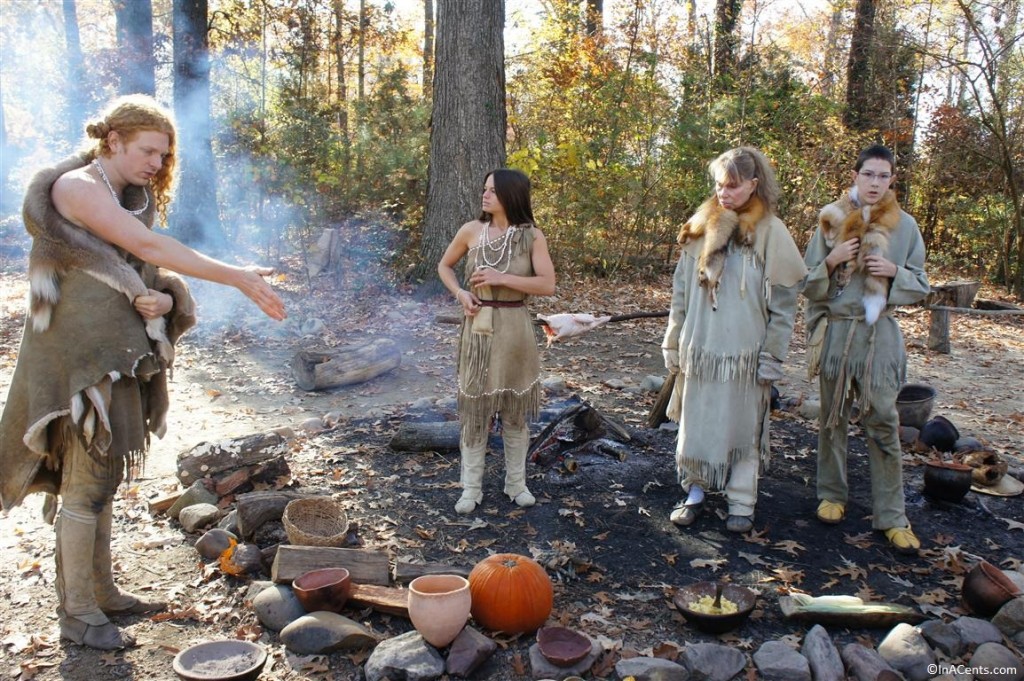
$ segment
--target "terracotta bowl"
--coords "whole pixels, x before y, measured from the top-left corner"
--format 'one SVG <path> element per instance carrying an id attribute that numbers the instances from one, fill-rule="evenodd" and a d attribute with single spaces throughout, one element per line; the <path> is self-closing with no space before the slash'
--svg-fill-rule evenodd
<path id="1" fill-rule="evenodd" d="M 937 461 L 928 461 L 925 467 L 923 492 L 929 497 L 955 503 L 960 502 L 970 489 L 972 482 L 973 469 L 969 466 L 957 463 Z"/>
<path id="2" fill-rule="evenodd" d="M 569 667 L 583 660 L 592 650 L 592 642 L 587 636 L 568 628 L 556 626 L 539 628 L 536 636 L 540 652 L 551 663 L 560 667 Z"/>
<path id="3" fill-rule="evenodd" d="M 749 616 L 755 607 L 756 595 L 752 590 L 737 585 L 712 582 L 700 582 L 678 589 L 673 599 L 674 604 L 689 624 L 706 633 L 717 634 L 723 633 L 739 627 Z M 692 609 L 691 605 L 705 595 L 714 598 L 718 589 L 721 589 L 722 598 L 737 604 L 737 612 L 726 614 L 711 614 L 699 612 Z"/>
<path id="4" fill-rule="evenodd" d="M 938 392 L 930 386 L 922 384 L 907 384 L 902 387 L 897 396 L 896 405 L 899 417 L 899 423 L 904 426 L 908 426 L 920 429 L 929 419 Z"/>
<path id="5" fill-rule="evenodd" d="M 194 645 L 178 653 L 172 661 L 172 668 L 179 677 L 187 681 L 252 681 L 258 677 L 267 659 L 267 653 L 262 646 L 247 641 L 227 639 L 207 642 Z"/>
<path id="6" fill-rule="evenodd" d="M 341 568 L 324 568 L 310 571 L 301 575 L 293 581 L 292 586 L 294 593 L 307 612 L 328 611 L 337 613 L 341 612 L 351 594 L 352 589 L 349 569 Z"/>
<path id="7" fill-rule="evenodd" d="M 1020 589 L 999 569 L 986 561 L 982 561 L 965 576 L 962 586 L 962 599 L 964 604 L 970 611 L 979 616 L 988 618 L 996 614 L 1004 604 L 1021 594 Z"/>

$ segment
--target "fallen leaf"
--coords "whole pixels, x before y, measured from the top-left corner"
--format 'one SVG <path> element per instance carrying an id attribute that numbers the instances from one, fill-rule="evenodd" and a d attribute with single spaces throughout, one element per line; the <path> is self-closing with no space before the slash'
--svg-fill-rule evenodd
<path id="1" fill-rule="evenodd" d="M 798 551 L 806 551 L 805 547 L 794 540 L 786 540 L 777 542 L 771 547 L 783 551 L 795 557 Z"/>
<path id="2" fill-rule="evenodd" d="M 766 561 L 758 554 L 746 553 L 741 551 L 737 554 L 753 566 L 769 566 L 770 562 Z"/>
<path id="3" fill-rule="evenodd" d="M 708 568 L 715 572 L 722 568 L 721 567 L 727 563 L 727 559 L 694 559 L 690 561 L 690 566 L 697 569 L 704 568 Z"/>

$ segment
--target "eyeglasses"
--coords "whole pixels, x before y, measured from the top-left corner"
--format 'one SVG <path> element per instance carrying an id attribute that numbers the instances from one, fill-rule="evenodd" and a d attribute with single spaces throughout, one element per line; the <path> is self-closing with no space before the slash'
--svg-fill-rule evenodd
<path id="1" fill-rule="evenodd" d="M 859 171 L 859 175 L 863 177 L 869 181 L 875 180 L 876 178 L 882 182 L 888 182 L 892 177 L 892 173 L 877 173 L 870 171 Z"/>

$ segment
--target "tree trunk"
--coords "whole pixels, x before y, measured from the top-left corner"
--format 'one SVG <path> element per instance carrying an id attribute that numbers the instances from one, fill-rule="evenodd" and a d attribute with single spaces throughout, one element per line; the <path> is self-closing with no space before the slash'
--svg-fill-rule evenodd
<path id="1" fill-rule="evenodd" d="M 80 40 L 76 0 L 63 0 L 63 13 L 67 54 L 67 82 L 68 104 L 66 108 L 67 114 L 68 131 L 67 140 L 73 144 L 77 144 L 82 136 L 84 128 L 84 114 L 86 101 L 84 90 L 85 76 L 84 63 Z"/>
<path id="2" fill-rule="evenodd" d="M 434 5 L 433 0 L 424 0 L 424 30 L 422 86 L 424 95 L 429 96 L 431 92 L 432 88 L 434 61 Z"/>
<path id="3" fill-rule="evenodd" d="M 871 56 L 874 34 L 874 20 L 877 0 L 857 0 L 855 20 L 851 41 L 847 67 L 846 109 L 844 115 L 844 122 L 847 127 L 857 130 L 863 130 L 871 126 L 871 119 L 865 113 L 868 109 L 868 93 L 872 90 L 869 86 Z"/>
<path id="4" fill-rule="evenodd" d="M 339 128 L 344 147 L 343 160 L 344 167 L 347 172 L 350 153 L 347 80 L 345 70 L 346 62 L 344 44 L 344 25 L 345 21 L 344 0 L 334 0 L 335 34 L 334 38 L 335 44 L 336 69 L 338 85 L 338 100 L 337 104 Z"/>
<path id="5" fill-rule="evenodd" d="M 822 78 L 821 78 L 823 95 L 828 98 L 832 97 L 836 84 L 839 80 L 840 42 L 840 34 L 842 26 L 842 19 L 846 6 L 846 2 L 836 2 L 832 7 L 826 39 Z"/>
<path id="6" fill-rule="evenodd" d="M 172 19 L 174 76 L 174 108 L 178 126 L 178 157 L 180 181 L 174 206 L 174 227 L 176 235 L 185 243 L 218 251 L 224 247 L 225 241 L 217 204 L 215 165 L 211 141 L 208 29 L 208 0 L 173 0 Z"/>
<path id="7" fill-rule="evenodd" d="M 419 263 L 411 275 L 429 290 L 440 290 L 435 268 L 459 226 L 480 214 L 482 187 L 487 173 L 506 163 L 505 137 L 507 128 L 504 63 L 504 0 L 438 0 L 436 50 L 427 195 Z"/>
<path id="8" fill-rule="evenodd" d="M 393 341 L 383 338 L 364 345 L 341 349 L 328 352 L 299 351 L 293 358 L 291 365 L 293 376 L 301 389 L 309 391 L 327 389 L 365 382 L 401 365 L 401 356 Z"/>
<path id="9" fill-rule="evenodd" d="M 365 94 L 365 58 L 366 32 L 368 21 L 366 14 L 366 4 L 365 0 L 360 0 L 359 9 L 358 59 L 357 92 L 358 101 L 363 102 Z"/>
<path id="10" fill-rule="evenodd" d="M 714 42 L 714 75 L 720 81 L 727 79 L 734 74 L 736 63 L 739 40 L 737 33 L 740 13 L 742 8 L 742 0 L 716 0 L 715 11 Z"/>
<path id="11" fill-rule="evenodd" d="M 120 73 L 119 94 L 143 93 L 155 96 L 155 59 L 153 49 L 153 20 L 151 0 L 115 0 L 114 4 L 117 44 L 122 63 Z"/>
<path id="12" fill-rule="evenodd" d="M 585 24 L 586 34 L 593 37 L 603 30 L 603 0 L 586 0 L 585 13 L 586 11 Z"/>

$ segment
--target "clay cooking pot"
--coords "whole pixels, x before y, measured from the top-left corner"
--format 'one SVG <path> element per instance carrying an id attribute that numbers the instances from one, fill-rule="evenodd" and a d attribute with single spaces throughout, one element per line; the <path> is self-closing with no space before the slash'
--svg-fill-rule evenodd
<path id="1" fill-rule="evenodd" d="M 972 467 L 956 463 L 937 461 L 928 461 L 924 474 L 924 492 L 927 496 L 954 503 L 961 501 L 970 489 L 972 482 Z"/>
<path id="2" fill-rule="evenodd" d="M 307 612 L 328 611 L 336 613 L 340 613 L 351 594 L 352 588 L 349 569 L 341 568 L 323 568 L 306 572 L 294 580 L 292 584 L 294 593 Z"/>
<path id="3" fill-rule="evenodd" d="M 1004 604 L 1021 594 L 1020 589 L 998 568 L 983 560 L 965 576 L 962 586 L 962 599 L 965 606 L 972 612 L 981 617 L 989 618 L 996 614 Z"/>

